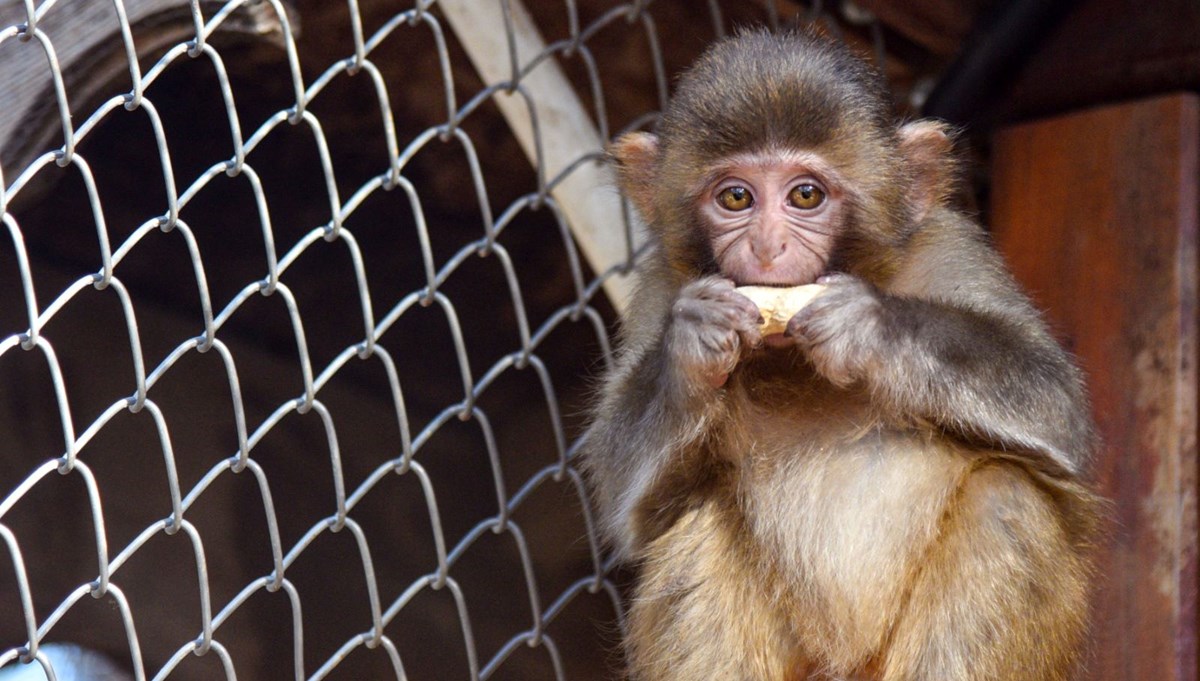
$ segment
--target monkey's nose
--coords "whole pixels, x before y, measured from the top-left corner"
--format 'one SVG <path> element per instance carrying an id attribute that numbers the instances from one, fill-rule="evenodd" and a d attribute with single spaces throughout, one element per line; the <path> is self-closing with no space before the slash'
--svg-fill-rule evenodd
<path id="1" fill-rule="evenodd" d="M 787 245 L 786 241 L 778 240 L 755 240 L 751 245 L 751 249 L 760 266 L 764 268 L 769 268 L 778 260 L 783 256 L 787 249 Z"/>

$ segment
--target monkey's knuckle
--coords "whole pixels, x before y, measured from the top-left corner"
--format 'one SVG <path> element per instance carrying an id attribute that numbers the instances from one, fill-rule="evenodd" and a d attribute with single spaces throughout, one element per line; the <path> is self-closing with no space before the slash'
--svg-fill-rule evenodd
<path id="1" fill-rule="evenodd" d="M 739 306 L 731 304 L 727 304 L 720 309 L 721 318 L 725 325 L 731 328 L 739 328 L 743 326 L 747 323 L 747 312 Z"/>
<path id="2" fill-rule="evenodd" d="M 703 300 L 711 300 L 720 298 L 723 292 L 728 291 L 732 291 L 732 282 L 719 277 L 709 277 L 697 280 L 686 286 L 682 294 L 683 296 Z"/>

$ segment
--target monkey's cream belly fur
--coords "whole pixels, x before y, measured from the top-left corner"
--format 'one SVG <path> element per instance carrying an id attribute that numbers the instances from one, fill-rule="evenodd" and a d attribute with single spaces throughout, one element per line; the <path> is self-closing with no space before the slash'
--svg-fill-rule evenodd
<path id="1" fill-rule="evenodd" d="M 903 613 L 913 575 L 938 537 L 948 503 L 971 467 L 965 454 L 901 432 L 872 428 L 856 438 L 816 442 L 800 451 L 780 452 L 766 439 L 733 469 L 743 518 L 731 523 L 727 503 L 715 499 L 685 514 L 645 552 L 647 578 L 639 597 L 666 603 L 685 597 L 723 606 L 689 625 L 713 631 L 692 631 L 697 640 L 743 639 L 745 659 L 729 660 L 730 669 L 757 669 L 756 681 L 794 679 L 796 659 L 829 671 L 838 679 L 855 679 L 854 672 L 876 659 Z M 692 660 L 673 657 L 669 651 L 642 651 L 667 661 L 679 678 L 725 678 L 723 669 L 691 668 Z M 654 630 L 662 624 L 637 618 L 634 626 Z M 772 565 L 763 567 L 762 556 L 773 556 Z M 650 606 L 646 612 L 670 610 Z"/>
<path id="2" fill-rule="evenodd" d="M 910 427 L 882 418 L 865 395 L 847 391 L 817 393 L 802 375 L 773 381 L 786 355 L 761 355 L 730 380 L 729 419 L 711 441 L 709 455 L 727 464 L 713 469 L 713 482 L 692 488 L 694 502 L 638 554 L 642 576 L 629 614 L 631 664 L 645 680 L 724 679 L 763 681 L 950 681 L 994 679 L 1009 681 L 1063 681 L 1060 671 L 1046 672 L 1043 659 L 1017 657 L 993 645 L 995 639 L 1033 643 L 1047 632 L 1080 632 L 1086 600 L 1085 564 L 1058 547 L 1069 546 L 1057 500 L 1029 470 L 996 452 L 969 447 L 921 425 Z M 969 595 L 970 607 L 947 604 L 947 594 Z M 1060 599 L 1065 607 L 1034 609 L 1048 598 Z M 1002 670 L 979 677 L 977 669 Z M 722 655 L 696 654 L 711 649 Z M 840 415 L 832 426 L 828 414 Z"/>
<path id="3" fill-rule="evenodd" d="M 853 668 L 880 649 L 904 604 L 907 586 L 928 548 L 935 542 L 947 505 L 971 464 L 963 453 L 916 436 L 880 429 L 869 430 L 856 440 L 816 443 L 804 450 L 787 453 L 759 452 L 740 472 L 749 529 L 778 560 L 778 569 L 790 577 L 786 582 L 800 585 L 794 601 L 796 623 L 835 667 Z"/>

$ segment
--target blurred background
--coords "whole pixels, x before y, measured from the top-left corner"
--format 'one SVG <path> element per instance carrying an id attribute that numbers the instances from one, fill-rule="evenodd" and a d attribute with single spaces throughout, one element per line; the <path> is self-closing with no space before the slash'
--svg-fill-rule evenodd
<path id="1" fill-rule="evenodd" d="M 597 540 L 574 458 L 590 393 L 610 358 L 628 274 L 642 248 L 637 225 L 602 167 L 603 142 L 629 129 L 652 129 L 677 74 L 713 40 L 740 27 L 813 25 L 844 40 L 884 70 L 902 117 L 938 116 L 960 127 L 967 172 L 961 202 L 983 218 L 1018 275 L 1087 370 L 1106 444 L 1093 475 L 1115 504 L 1097 578 L 1095 642 L 1087 679 L 1196 679 L 1196 241 L 1200 131 L 1200 6 L 1191 0 L 986 1 L 582 0 L 324 1 L 0 0 L 0 567 L 0 665 L 38 654 L 40 643 L 74 644 L 101 654 L 134 679 L 604 679 L 617 677 L 625 574 L 613 570 Z"/>

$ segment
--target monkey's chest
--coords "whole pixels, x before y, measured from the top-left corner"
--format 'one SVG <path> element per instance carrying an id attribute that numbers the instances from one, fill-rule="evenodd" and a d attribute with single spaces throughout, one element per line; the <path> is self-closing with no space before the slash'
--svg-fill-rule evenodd
<path id="1" fill-rule="evenodd" d="M 749 450 L 736 471 L 748 527 L 795 588 L 794 598 L 806 621 L 861 640 L 852 644 L 869 648 L 884 632 L 903 599 L 905 580 L 935 540 L 955 488 L 969 465 L 969 457 L 944 440 L 920 433 L 891 429 L 861 412 L 841 411 L 842 421 L 812 417 L 760 424 L 760 431 L 749 436 Z"/>

